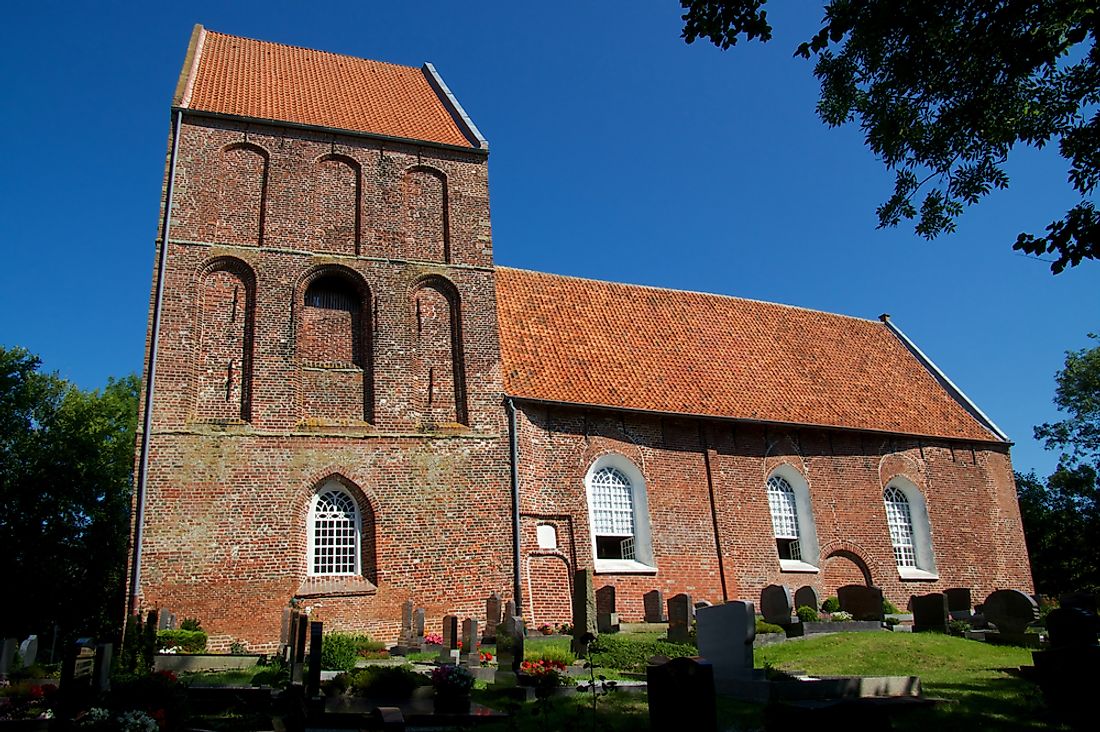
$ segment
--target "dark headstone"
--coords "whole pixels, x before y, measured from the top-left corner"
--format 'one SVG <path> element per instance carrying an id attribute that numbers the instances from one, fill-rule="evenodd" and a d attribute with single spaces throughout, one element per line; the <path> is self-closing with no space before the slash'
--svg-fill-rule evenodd
<path id="1" fill-rule="evenodd" d="M 480 666 L 478 622 L 475 618 L 466 618 L 462 623 L 461 631 L 462 635 L 462 647 L 460 657 L 463 665 L 475 667 Z"/>
<path id="2" fill-rule="evenodd" d="M 522 618 L 515 616 L 507 616 L 497 629 L 497 671 L 494 678 L 494 684 L 504 686 L 514 686 L 516 682 L 516 674 L 519 670 L 524 657 L 525 626 Z"/>
<path id="3" fill-rule="evenodd" d="M 443 640 L 442 647 L 439 653 L 439 662 L 445 664 L 450 664 L 457 665 L 459 660 L 458 641 L 458 618 L 454 615 L 446 615 L 443 619 Z"/>
<path id="4" fill-rule="evenodd" d="M 795 609 L 791 592 L 787 586 L 773 584 L 763 588 L 760 595 L 760 610 L 764 621 L 770 623 L 784 626 L 792 623 L 792 613 Z"/>
<path id="5" fill-rule="evenodd" d="M 16 638 L 8 638 L 3 641 L 2 651 L 0 649 L 0 676 L 6 677 L 14 668 L 14 659 L 18 649 L 19 643 Z"/>
<path id="6" fill-rule="evenodd" d="M 572 604 L 573 629 L 572 652 L 579 656 L 584 654 L 586 650 L 585 637 L 595 638 L 598 634 L 596 598 L 593 587 L 593 576 L 589 568 L 575 570 Z"/>
<path id="7" fill-rule="evenodd" d="M 713 668 L 711 662 L 699 657 L 683 657 L 647 667 L 648 704 L 651 730 L 690 730 L 694 732 L 714 732 L 717 728 L 716 705 Z"/>
<path id="8" fill-rule="evenodd" d="M 1082 607 L 1063 607 L 1051 611 L 1045 620 L 1050 637 L 1050 649 L 1033 652 L 1034 666 L 1034 677 L 1043 693 L 1047 708 L 1057 717 L 1066 722 L 1074 729 L 1094 729 L 1096 725 L 1096 708 L 1095 701 L 1097 670 L 1100 666 L 1100 644 L 1096 641 L 1100 622 L 1096 613 Z"/>
<path id="9" fill-rule="evenodd" d="M 488 597 L 486 601 L 486 619 L 482 641 L 485 643 L 495 643 L 495 633 L 497 626 L 501 623 L 502 601 L 500 595 L 494 591 Z"/>
<path id="10" fill-rule="evenodd" d="M 1094 593 L 1078 592 L 1062 595 L 1059 599 L 1059 605 L 1063 608 L 1077 608 L 1082 609 L 1092 614 L 1096 614 L 1098 609 L 1097 597 Z"/>
<path id="11" fill-rule="evenodd" d="M 972 607 L 971 590 L 968 588 L 949 588 L 944 591 L 947 600 L 949 612 L 972 612 Z"/>
<path id="12" fill-rule="evenodd" d="M 1045 622 L 1051 648 L 1080 647 L 1097 645 L 1098 620 L 1096 614 L 1080 607 L 1060 607 L 1049 612 Z"/>
<path id="13" fill-rule="evenodd" d="M 913 632 L 919 632 L 930 631 L 946 633 L 948 620 L 948 606 L 946 596 L 942 593 L 932 593 L 924 595 L 911 597 L 910 604 L 913 615 Z"/>
<path id="14" fill-rule="evenodd" d="M 290 678 L 292 683 L 301 684 L 303 680 L 303 670 L 309 630 L 308 625 L 308 616 L 303 613 L 297 613 L 294 625 L 295 642 L 291 654 L 292 658 L 290 666 Z"/>
<path id="15" fill-rule="evenodd" d="M 695 618 L 695 608 L 689 595 L 681 593 L 669 598 L 667 602 L 669 627 L 668 638 L 670 642 L 679 643 L 691 643 L 690 635 L 692 624 Z"/>
<path id="16" fill-rule="evenodd" d="M 283 608 L 280 626 L 280 649 L 284 648 L 290 644 L 290 635 L 291 619 L 293 611 L 290 607 Z"/>
<path id="17" fill-rule="evenodd" d="M 610 585 L 599 588 L 595 593 L 597 613 L 597 628 L 599 633 L 611 633 L 618 632 L 619 628 L 618 616 L 616 610 L 616 590 L 614 586 Z"/>
<path id="18" fill-rule="evenodd" d="M 415 646 L 419 646 L 423 645 L 423 639 L 425 634 L 426 618 L 426 612 L 424 608 L 417 608 L 413 614 L 413 637 Z"/>
<path id="19" fill-rule="evenodd" d="M 841 611 L 850 613 L 854 620 L 871 621 L 880 621 L 884 620 L 883 605 L 883 594 L 881 588 L 859 585 L 848 585 L 838 588 L 837 593 Z"/>
<path id="20" fill-rule="evenodd" d="M 309 674 L 306 688 L 307 698 L 312 698 L 320 695 L 320 682 L 322 667 L 323 622 L 310 622 L 309 627 L 310 638 L 309 657 Z"/>
<path id="21" fill-rule="evenodd" d="M 99 693 L 105 692 L 110 689 L 110 680 L 113 652 L 113 645 L 109 643 L 96 645 L 96 652 L 93 670 L 93 678 L 92 685 L 94 690 Z"/>
<path id="22" fill-rule="evenodd" d="M 660 589 L 655 589 L 648 592 L 643 595 L 644 621 L 648 623 L 663 623 L 667 622 L 667 616 L 665 609 L 663 594 Z"/>
<path id="23" fill-rule="evenodd" d="M 1032 597 L 1017 590 L 996 590 L 988 596 L 982 606 L 983 613 L 987 621 L 995 625 L 998 631 L 1002 634 L 1013 636 L 1022 635 L 1030 624 L 1036 621 L 1039 616 L 1038 605 Z"/>
<path id="24" fill-rule="evenodd" d="M 802 586 L 794 593 L 794 605 L 796 612 L 799 607 L 810 607 L 816 611 L 820 610 L 820 599 L 816 590 L 810 586 Z"/>

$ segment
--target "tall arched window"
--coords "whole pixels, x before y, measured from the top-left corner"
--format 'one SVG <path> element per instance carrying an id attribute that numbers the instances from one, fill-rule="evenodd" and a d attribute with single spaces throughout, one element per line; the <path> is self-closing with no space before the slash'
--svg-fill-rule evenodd
<path id="1" fill-rule="evenodd" d="M 883 498 L 888 528 L 896 565 L 901 579 L 933 579 L 937 577 L 931 538 L 931 527 L 923 495 L 916 485 L 899 476 L 889 482 L 883 493 Z"/>
<path id="2" fill-rule="evenodd" d="M 652 572 L 655 568 L 644 479 L 640 471 L 627 459 L 619 455 L 609 454 L 601 457 L 592 464 L 586 478 L 595 570 L 603 572 Z"/>
<path id="3" fill-rule="evenodd" d="M 309 513 L 309 575 L 358 575 L 361 570 L 360 560 L 361 552 L 361 515 L 355 499 L 337 481 L 329 481 L 320 488 L 313 498 Z"/>
<path id="4" fill-rule="evenodd" d="M 777 467 L 766 480 L 766 488 L 775 541 L 781 570 L 793 572 L 817 572 L 819 563 L 819 549 L 808 483 L 804 475 L 794 466 L 784 463 Z"/>

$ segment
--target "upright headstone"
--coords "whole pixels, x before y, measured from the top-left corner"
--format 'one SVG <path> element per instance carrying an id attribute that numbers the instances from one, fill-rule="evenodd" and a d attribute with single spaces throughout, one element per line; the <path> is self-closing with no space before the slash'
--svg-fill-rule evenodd
<path id="1" fill-rule="evenodd" d="M 309 660 L 309 674 L 306 688 L 307 698 L 317 697 L 320 693 L 320 683 L 322 667 L 323 627 L 323 622 L 309 622 L 310 637 Z"/>
<path id="2" fill-rule="evenodd" d="M 504 622 L 508 617 L 512 617 L 517 615 L 515 601 L 510 599 L 505 604 L 504 613 L 501 622 Z"/>
<path id="3" fill-rule="evenodd" d="M 971 618 L 972 614 L 972 605 L 971 592 L 969 588 L 949 588 L 944 591 L 947 600 L 949 615 L 951 619 L 962 620 L 967 620 Z"/>
<path id="4" fill-rule="evenodd" d="M 415 608 L 415 604 L 412 599 L 408 599 L 401 605 L 401 629 L 399 637 L 399 644 L 406 646 L 410 646 L 413 634 L 413 616 Z"/>
<path id="5" fill-rule="evenodd" d="M 446 615 L 443 619 L 443 642 L 442 647 L 439 653 L 439 663 L 444 664 L 458 665 L 459 661 L 458 636 L 458 618 L 454 615 Z"/>
<path id="6" fill-rule="evenodd" d="M 880 621 L 884 619 L 882 590 L 878 587 L 858 585 L 847 585 L 841 587 L 836 591 L 841 611 L 850 613 L 855 621 Z"/>
<path id="7" fill-rule="evenodd" d="M 298 613 L 296 623 L 296 633 L 295 645 L 292 652 L 293 661 L 291 665 L 290 672 L 291 682 L 299 684 L 303 683 L 303 669 L 309 630 L 308 616 L 304 613 Z"/>
<path id="8" fill-rule="evenodd" d="M 713 666 L 715 681 L 720 685 L 724 682 L 751 677 L 753 667 L 753 641 L 755 637 L 755 611 L 753 603 L 745 601 L 732 601 L 725 604 L 698 609 L 696 615 L 698 648 L 701 656 L 710 661 Z"/>
<path id="9" fill-rule="evenodd" d="M 0 677 L 5 677 L 13 671 L 14 658 L 18 648 L 18 640 L 15 638 L 8 638 L 3 641 L 3 645 L 0 649 Z"/>
<path id="10" fill-rule="evenodd" d="M 792 624 L 792 614 L 795 609 L 792 594 L 787 586 L 773 584 L 763 588 L 760 595 L 760 610 L 764 621 L 772 624 L 785 626 Z"/>
<path id="11" fill-rule="evenodd" d="M 1095 702 L 1097 671 L 1100 666 L 1100 645 L 1097 641 L 1097 633 L 1100 628 L 1100 618 L 1090 609 L 1071 605 L 1052 610 L 1046 617 L 1046 625 L 1050 638 L 1050 648 L 1033 652 L 1035 675 L 1049 710 L 1073 729 L 1080 730 L 1096 728 L 1096 706 Z"/>
<path id="12" fill-rule="evenodd" d="M 919 632 L 932 631 L 946 633 L 948 628 L 948 605 L 946 595 L 942 593 L 931 593 L 919 596 L 911 596 L 910 605 L 913 615 L 913 632 Z"/>
<path id="13" fill-rule="evenodd" d="M 462 650 L 460 658 L 463 665 L 474 667 L 480 666 L 479 642 L 480 638 L 478 631 L 478 621 L 473 618 L 465 618 L 462 623 Z"/>
<path id="14" fill-rule="evenodd" d="M 1093 593 L 1081 592 L 1063 594 L 1059 599 L 1059 606 L 1062 608 L 1075 608 L 1080 609 L 1095 615 L 1098 609 L 1097 595 Z"/>
<path id="15" fill-rule="evenodd" d="M 93 688 L 100 693 L 108 691 L 110 687 L 110 677 L 112 664 L 113 648 L 113 644 L 108 643 L 97 645 L 93 671 Z"/>
<path id="16" fill-rule="evenodd" d="M 417 608 L 413 614 L 413 631 L 411 647 L 414 649 L 420 649 L 424 644 L 424 640 L 426 621 L 426 612 L 424 608 Z"/>
<path id="17" fill-rule="evenodd" d="M 692 622 L 695 618 L 696 611 L 689 595 L 681 593 L 671 597 L 667 602 L 669 627 L 668 636 L 669 642 L 680 643 L 690 643 Z"/>
<path id="18" fill-rule="evenodd" d="M 161 609 L 158 615 L 158 623 L 157 630 L 170 630 L 175 628 L 175 615 L 171 612 L 167 610 Z"/>
<path id="19" fill-rule="evenodd" d="M 1016 640 L 1025 633 L 1026 628 L 1039 618 L 1039 607 L 1031 596 L 1017 590 L 996 590 L 987 597 L 982 607 L 983 613 L 987 621 L 994 624 L 1002 636 Z"/>
<path id="20" fill-rule="evenodd" d="M 693 732 L 715 732 L 717 728 L 716 702 L 714 682 L 714 671 L 711 662 L 699 657 L 681 657 L 647 667 L 648 704 L 651 730 L 689 730 Z"/>
<path id="21" fill-rule="evenodd" d="M 619 622 L 616 610 L 616 588 L 612 585 L 608 585 L 596 590 L 597 626 L 598 633 L 614 633 L 619 631 Z"/>
<path id="22" fill-rule="evenodd" d="M 525 631 L 524 624 L 521 618 L 513 615 L 505 617 L 503 621 L 498 627 L 496 633 L 497 641 L 496 645 L 498 666 L 494 678 L 494 684 L 501 686 L 516 686 L 516 675 L 524 658 L 524 641 Z"/>
<path id="23" fill-rule="evenodd" d="M 280 626 L 280 652 L 291 644 L 290 638 L 291 620 L 293 612 L 292 608 L 288 607 L 283 608 Z"/>
<path id="24" fill-rule="evenodd" d="M 660 589 L 655 589 L 643 594 L 644 620 L 648 623 L 668 623 L 663 594 Z"/>
<path id="25" fill-rule="evenodd" d="M 28 667 L 36 663 L 39 643 L 37 635 L 31 635 L 19 645 L 19 654 L 22 660 L 23 666 Z"/>
<path id="26" fill-rule="evenodd" d="M 821 601 L 817 592 L 812 586 L 802 586 L 794 593 L 794 604 L 795 610 L 802 607 L 810 607 L 816 611 L 820 610 Z"/>
<path id="27" fill-rule="evenodd" d="M 587 647 L 585 637 L 595 638 L 598 634 L 596 601 L 593 586 L 593 576 L 590 569 L 576 569 L 574 578 L 572 605 L 573 627 L 573 639 L 571 644 L 572 652 L 578 656 L 584 655 Z"/>
<path id="28" fill-rule="evenodd" d="M 486 601 L 486 616 L 482 642 L 488 644 L 495 643 L 495 634 L 497 626 L 501 623 L 502 602 L 501 597 L 498 592 L 493 591 L 488 597 Z"/>

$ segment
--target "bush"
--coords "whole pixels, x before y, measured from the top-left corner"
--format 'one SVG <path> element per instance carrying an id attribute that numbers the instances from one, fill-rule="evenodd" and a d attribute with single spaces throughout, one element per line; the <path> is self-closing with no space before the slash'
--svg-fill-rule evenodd
<path id="1" fill-rule="evenodd" d="M 430 681 L 424 676 L 412 670 L 409 665 L 403 666 L 371 666 L 354 671 L 349 674 L 341 674 L 332 680 L 335 687 L 339 692 L 346 688 L 358 695 L 394 699 L 405 699 L 410 697 L 416 688 L 429 685 Z"/>
<path id="2" fill-rule="evenodd" d="M 355 668 L 356 663 L 359 658 L 357 636 L 352 634 L 341 633 L 324 634 L 322 641 L 321 664 L 322 669 L 329 670 L 350 671 Z"/>
<path id="3" fill-rule="evenodd" d="M 200 631 L 202 630 L 200 621 L 196 618 L 185 618 L 181 621 L 179 629 L 187 631 Z"/>
<path id="4" fill-rule="evenodd" d="M 758 635 L 764 634 L 785 633 L 784 629 L 778 625 L 766 622 L 760 618 L 756 618 L 755 633 Z"/>
<path id="5" fill-rule="evenodd" d="M 671 658 L 698 655 L 696 646 L 659 640 L 650 640 L 632 639 L 627 635 L 617 635 L 601 635 L 590 647 L 598 666 L 627 671 L 638 671 L 643 670 L 651 657 L 660 655 Z"/>
<path id="6" fill-rule="evenodd" d="M 830 619 L 831 622 L 845 622 L 853 620 L 853 617 L 851 613 L 843 611 L 838 611 L 831 614 Z"/>
<path id="7" fill-rule="evenodd" d="M 971 625 L 969 621 L 965 620 L 950 620 L 948 623 L 948 631 L 950 635 L 957 636 L 961 636 L 965 635 L 965 632 L 971 629 Z"/>
<path id="8" fill-rule="evenodd" d="M 556 645 L 543 645 L 539 646 L 525 646 L 524 660 L 536 662 L 543 661 L 554 663 L 561 663 L 565 665 L 571 665 L 577 658 L 568 647 Z"/>
<path id="9" fill-rule="evenodd" d="M 897 625 L 901 622 L 898 618 L 892 617 L 888 617 L 884 619 L 884 622 L 887 626 L 892 627 Z"/>
<path id="10" fill-rule="evenodd" d="M 805 605 L 797 608 L 796 613 L 800 621 L 804 623 L 809 622 L 819 622 L 819 617 L 818 612 L 813 608 Z"/>
<path id="11" fill-rule="evenodd" d="M 183 653 L 194 654 L 203 653 L 206 649 L 208 637 L 205 631 L 199 630 L 159 630 L 156 635 L 156 645 L 158 650 L 176 648 Z"/>
<path id="12" fill-rule="evenodd" d="M 884 597 L 882 605 L 882 609 L 884 614 L 899 614 L 900 612 L 898 608 L 888 599 Z"/>
<path id="13" fill-rule="evenodd" d="M 385 643 L 372 640 L 368 634 L 353 634 L 351 637 L 353 638 L 358 656 L 362 658 L 388 658 L 389 654 Z"/>
<path id="14" fill-rule="evenodd" d="M 834 596 L 835 597 L 829 597 L 822 603 L 821 610 L 827 613 L 833 613 L 840 610 L 840 606 L 838 598 Z"/>

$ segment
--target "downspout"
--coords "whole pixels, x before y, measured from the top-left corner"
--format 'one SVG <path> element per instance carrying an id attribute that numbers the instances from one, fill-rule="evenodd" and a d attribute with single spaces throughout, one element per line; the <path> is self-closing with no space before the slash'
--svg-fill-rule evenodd
<path id="1" fill-rule="evenodd" d="M 523 615 L 523 606 L 521 592 L 520 546 L 520 513 L 518 461 L 519 457 L 516 412 L 513 400 L 509 396 L 506 400 L 509 421 L 512 506 L 513 573 L 514 599 L 517 613 Z"/>
<path id="2" fill-rule="evenodd" d="M 728 592 L 717 509 L 714 484 L 708 443 L 704 423 L 699 420 L 698 425 L 700 443 L 702 450 L 709 494 L 713 532 L 723 598 L 723 602 L 729 602 Z"/>
<path id="3" fill-rule="evenodd" d="M 168 244 L 170 235 L 173 195 L 175 180 L 177 156 L 182 123 L 182 110 L 177 110 L 175 120 L 169 167 L 169 173 L 156 278 L 155 297 L 152 322 L 145 395 L 139 463 L 135 491 L 134 551 L 130 579 L 131 594 L 128 617 L 137 612 L 140 593 L 144 506 L 147 484 L 149 453 L 151 435 L 154 387 L 156 371 Z"/>

